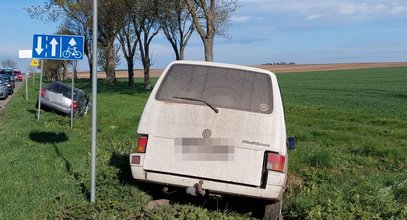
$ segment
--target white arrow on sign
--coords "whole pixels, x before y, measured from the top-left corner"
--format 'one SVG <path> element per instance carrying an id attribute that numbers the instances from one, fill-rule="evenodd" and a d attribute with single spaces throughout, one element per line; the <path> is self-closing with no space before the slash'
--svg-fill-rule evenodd
<path id="1" fill-rule="evenodd" d="M 51 56 L 56 56 L 56 45 L 58 45 L 58 43 L 55 38 L 53 38 L 50 43 L 52 47 L 51 48 Z"/>
<path id="2" fill-rule="evenodd" d="M 42 37 L 40 36 L 38 36 L 37 41 L 37 48 L 35 48 L 36 51 L 39 56 L 41 54 L 43 50 L 42 45 Z"/>
<path id="3" fill-rule="evenodd" d="M 74 38 L 71 38 L 70 42 L 69 40 L 69 45 L 72 46 L 73 46 L 77 45 L 76 40 L 75 42 Z"/>

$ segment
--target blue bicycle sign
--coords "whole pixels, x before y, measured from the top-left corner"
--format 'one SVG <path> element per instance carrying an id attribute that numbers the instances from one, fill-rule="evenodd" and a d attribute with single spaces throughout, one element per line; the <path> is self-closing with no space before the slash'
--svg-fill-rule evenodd
<path id="1" fill-rule="evenodd" d="M 82 53 L 76 49 L 78 48 L 74 46 L 69 46 L 66 50 L 62 52 L 62 57 L 64 58 L 68 58 L 72 56 L 78 59 L 82 57 Z"/>
<path id="2" fill-rule="evenodd" d="M 69 60 L 79 60 L 83 59 L 84 49 L 84 36 L 66 35 L 39 35 L 35 34 L 33 37 L 33 49 L 32 56 L 33 58 Z"/>

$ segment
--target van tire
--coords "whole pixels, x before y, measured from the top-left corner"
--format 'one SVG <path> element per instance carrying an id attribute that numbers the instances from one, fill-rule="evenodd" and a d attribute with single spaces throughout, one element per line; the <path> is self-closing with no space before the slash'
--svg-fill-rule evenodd
<path id="1" fill-rule="evenodd" d="M 282 201 L 278 201 L 270 204 L 266 204 L 265 206 L 264 213 L 264 219 L 271 220 L 275 220 L 282 219 L 281 217 L 282 205 Z"/>

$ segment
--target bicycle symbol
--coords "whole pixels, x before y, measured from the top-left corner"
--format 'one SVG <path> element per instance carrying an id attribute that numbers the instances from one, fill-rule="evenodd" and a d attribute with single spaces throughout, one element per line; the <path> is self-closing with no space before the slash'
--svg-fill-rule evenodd
<path id="1" fill-rule="evenodd" d="M 76 58 L 77 59 L 81 58 L 82 57 L 82 53 L 76 49 L 78 48 L 74 46 L 68 46 L 68 48 L 64 51 L 63 51 L 62 55 L 64 58 L 68 58 L 72 56 Z"/>

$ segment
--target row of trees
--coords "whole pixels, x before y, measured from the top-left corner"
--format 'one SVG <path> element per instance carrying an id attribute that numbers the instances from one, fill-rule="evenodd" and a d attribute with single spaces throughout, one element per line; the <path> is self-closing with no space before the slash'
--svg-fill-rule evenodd
<path id="1" fill-rule="evenodd" d="M 1 61 L 1 66 L 4 68 L 10 68 L 15 69 L 17 68 L 17 64 L 14 60 L 10 59 L 6 59 L 6 60 Z"/>
<path id="2" fill-rule="evenodd" d="M 128 83 L 131 87 L 134 83 L 134 63 L 137 56 L 140 60 L 144 70 L 144 86 L 146 90 L 151 88 L 149 72 L 152 61 L 150 51 L 150 46 L 153 39 L 160 31 L 165 35 L 171 45 L 177 60 L 184 59 L 184 52 L 192 33 L 196 30 L 203 42 L 206 61 L 213 61 L 213 46 L 215 36 L 226 36 L 230 22 L 230 16 L 238 7 L 237 0 L 98 0 L 98 62 L 106 73 L 106 81 L 110 83 L 116 81 L 115 68 L 118 61 L 118 51 L 120 47 L 126 61 L 128 69 Z M 43 5 L 26 8 L 32 18 L 37 18 L 47 21 L 62 21 L 59 27 L 58 34 L 82 35 L 85 39 L 84 52 L 88 59 L 89 69 L 92 74 L 92 60 L 94 56 L 92 49 L 92 14 L 92 0 L 49 0 Z"/>

